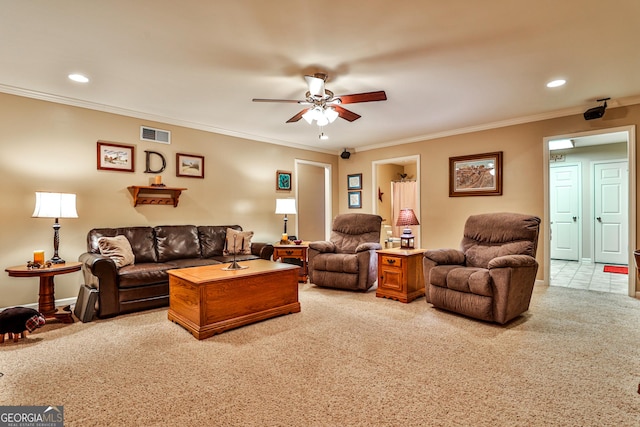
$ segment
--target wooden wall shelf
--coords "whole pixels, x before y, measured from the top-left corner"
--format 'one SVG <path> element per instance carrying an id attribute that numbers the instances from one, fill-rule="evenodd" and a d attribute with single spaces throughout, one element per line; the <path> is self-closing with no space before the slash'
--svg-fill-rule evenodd
<path id="1" fill-rule="evenodd" d="M 132 194 L 134 202 L 134 207 L 138 205 L 172 205 L 175 207 L 178 205 L 179 197 L 182 191 L 187 190 L 187 188 L 164 187 L 158 186 L 129 186 L 128 188 Z"/>

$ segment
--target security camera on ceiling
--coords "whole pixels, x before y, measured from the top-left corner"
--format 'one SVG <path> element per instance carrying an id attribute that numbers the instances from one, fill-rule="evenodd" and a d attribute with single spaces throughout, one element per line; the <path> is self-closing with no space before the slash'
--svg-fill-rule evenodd
<path id="1" fill-rule="evenodd" d="M 592 120 L 602 118 L 605 113 L 605 111 L 607 107 L 607 102 L 605 102 L 611 98 L 604 98 L 602 99 L 598 99 L 597 102 L 603 102 L 604 100 L 604 104 L 600 106 L 591 108 L 584 112 L 584 119 L 587 120 Z"/>
<path id="2" fill-rule="evenodd" d="M 341 158 L 347 160 L 345 159 L 349 159 L 351 155 L 351 153 L 345 148 L 343 152 L 340 155 Z"/>

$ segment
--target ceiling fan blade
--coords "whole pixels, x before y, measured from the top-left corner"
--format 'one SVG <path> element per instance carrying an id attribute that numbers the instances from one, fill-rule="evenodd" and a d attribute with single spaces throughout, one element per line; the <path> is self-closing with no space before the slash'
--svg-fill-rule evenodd
<path id="1" fill-rule="evenodd" d="M 324 98 L 325 94 L 324 79 L 313 76 L 304 76 L 309 88 L 309 91 L 312 96 L 318 96 Z"/>
<path id="2" fill-rule="evenodd" d="M 376 101 L 383 101 L 387 99 L 385 91 L 374 91 L 376 92 L 371 92 L 355 94 L 335 96 L 341 100 L 340 104 L 347 104 L 367 102 Z"/>
<path id="3" fill-rule="evenodd" d="M 305 108 L 285 122 L 287 123 L 291 123 L 299 121 L 302 117 L 309 109 L 310 108 Z"/>
<path id="4" fill-rule="evenodd" d="M 308 101 L 297 100 L 277 99 L 269 99 L 253 98 L 252 101 L 255 102 L 267 102 L 288 103 L 295 103 L 302 104 L 302 103 L 306 104 L 307 102 Z"/>
<path id="5" fill-rule="evenodd" d="M 340 105 L 336 105 L 331 108 L 333 108 L 338 112 L 339 116 L 340 117 L 350 122 L 352 122 L 360 118 L 361 116 L 353 112 L 339 106 Z"/>

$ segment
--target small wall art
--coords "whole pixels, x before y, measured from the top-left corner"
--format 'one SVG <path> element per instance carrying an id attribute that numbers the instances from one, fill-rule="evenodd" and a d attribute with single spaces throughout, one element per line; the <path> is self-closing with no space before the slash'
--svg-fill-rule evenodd
<path id="1" fill-rule="evenodd" d="M 349 209 L 361 208 L 362 207 L 361 198 L 361 191 L 349 191 L 348 194 L 348 205 Z"/>
<path id="2" fill-rule="evenodd" d="M 502 152 L 487 153 L 455 157 L 449 157 L 449 164 L 450 174 L 449 181 L 449 197 L 467 196 L 502 195 Z"/>
<path id="3" fill-rule="evenodd" d="M 97 170 L 105 170 L 129 172 L 134 172 L 135 168 L 135 147 L 133 146 L 101 141 L 97 141 Z"/>
<path id="4" fill-rule="evenodd" d="M 362 188 L 362 173 L 357 173 L 359 174 L 352 174 L 348 175 L 347 179 L 348 183 L 348 190 L 361 190 Z"/>
<path id="5" fill-rule="evenodd" d="M 204 156 L 180 153 L 176 153 L 176 176 L 179 177 L 204 178 Z"/>
<path id="6" fill-rule="evenodd" d="M 291 188 L 292 182 L 292 173 L 289 171 L 284 171 L 278 170 L 276 173 L 276 191 L 291 191 L 292 187 Z"/>

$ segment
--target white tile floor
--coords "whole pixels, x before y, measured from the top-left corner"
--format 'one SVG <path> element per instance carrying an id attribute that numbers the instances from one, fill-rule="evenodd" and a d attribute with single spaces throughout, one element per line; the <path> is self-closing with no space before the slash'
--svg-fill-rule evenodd
<path id="1" fill-rule="evenodd" d="M 584 263 L 560 260 L 551 260 L 550 275 L 550 285 L 603 292 L 607 292 L 628 295 L 628 275 L 624 274 L 610 273 L 605 273 L 603 270 L 605 264 L 593 263 Z M 629 274 L 635 274 L 635 269 L 630 266 L 629 270 Z"/>

